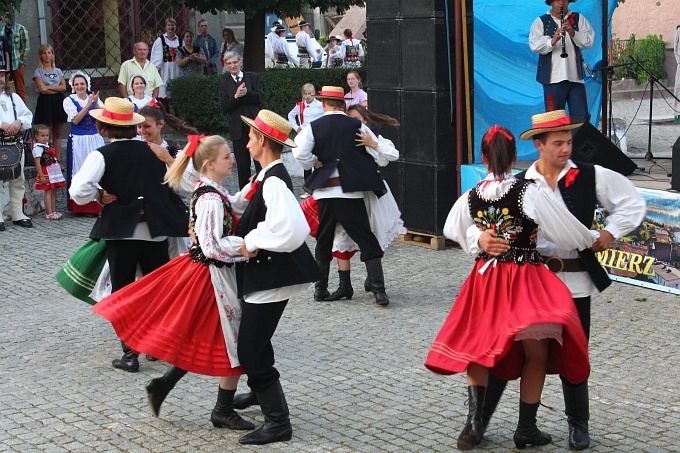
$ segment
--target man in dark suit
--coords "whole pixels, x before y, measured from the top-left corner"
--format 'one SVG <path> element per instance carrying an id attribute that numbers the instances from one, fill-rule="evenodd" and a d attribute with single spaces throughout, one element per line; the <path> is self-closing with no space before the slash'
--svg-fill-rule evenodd
<path id="1" fill-rule="evenodd" d="M 224 60 L 224 64 L 228 71 L 222 78 L 220 85 L 220 102 L 223 112 L 229 115 L 229 125 L 234 154 L 236 159 L 239 182 L 239 187 L 243 188 L 248 182 L 251 175 L 251 159 L 250 154 L 246 146 L 248 142 L 249 127 L 241 119 L 241 115 L 251 118 L 256 118 L 265 100 L 265 96 L 260 83 L 259 74 L 251 72 L 242 72 L 242 57 L 236 52 L 226 52 Z M 257 174 L 261 169 L 259 163 L 255 160 L 255 169 Z"/>

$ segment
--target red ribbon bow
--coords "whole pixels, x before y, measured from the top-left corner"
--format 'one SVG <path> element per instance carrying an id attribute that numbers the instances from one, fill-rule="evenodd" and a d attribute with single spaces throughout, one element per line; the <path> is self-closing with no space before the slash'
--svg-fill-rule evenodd
<path id="1" fill-rule="evenodd" d="M 192 157 L 197 148 L 198 144 L 199 144 L 200 140 L 206 137 L 206 136 L 202 134 L 200 135 L 189 135 L 188 138 L 188 142 L 189 142 L 186 147 L 184 152 L 187 157 Z"/>
<path id="2" fill-rule="evenodd" d="M 304 118 L 303 113 L 305 109 L 305 102 L 297 102 L 296 104 L 298 105 L 299 109 L 299 116 L 300 126 L 301 128 L 304 122 Z"/>
<path id="3" fill-rule="evenodd" d="M 514 138 L 499 126 L 496 124 L 490 128 L 487 132 L 487 136 L 486 141 L 487 145 L 490 142 L 497 133 L 501 133 L 508 141 L 512 141 L 513 139 Z"/>
<path id="4" fill-rule="evenodd" d="M 155 108 L 163 110 L 161 105 L 156 99 L 152 98 L 148 103 L 147 105 L 148 105 Z"/>
<path id="5" fill-rule="evenodd" d="M 250 190 L 246 193 L 245 198 L 246 200 L 251 201 L 260 184 L 260 181 L 256 180 L 255 180 L 251 182 Z"/>
<path id="6" fill-rule="evenodd" d="M 565 176 L 565 187 L 569 187 L 574 183 L 576 178 L 580 171 L 578 168 L 572 168 L 567 171 L 567 172 Z"/>

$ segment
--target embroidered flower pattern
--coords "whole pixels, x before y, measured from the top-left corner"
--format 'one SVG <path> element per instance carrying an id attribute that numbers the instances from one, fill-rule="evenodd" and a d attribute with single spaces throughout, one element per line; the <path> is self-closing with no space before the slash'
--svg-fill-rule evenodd
<path id="1" fill-rule="evenodd" d="M 477 210 L 477 216 L 474 220 L 477 225 L 483 230 L 489 229 L 493 229 L 497 232 L 499 236 L 513 243 L 517 239 L 519 234 L 523 231 L 523 227 L 520 221 L 510 214 L 510 210 L 506 207 L 500 208 L 493 206 L 489 206 L 485 211 Z M 532 236 L 530 239 L 532 243 L 536 243 L 536 237 Z"/>

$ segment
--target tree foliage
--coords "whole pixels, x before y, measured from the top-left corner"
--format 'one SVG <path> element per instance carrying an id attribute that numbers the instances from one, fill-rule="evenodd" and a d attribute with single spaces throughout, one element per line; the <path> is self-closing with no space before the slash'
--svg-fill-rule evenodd
<path id="1" fill-rule="evenodd" d="M 211 13 L 215 14 L 221 11 L 225 11 L 233 13 L 241 11 L 245 14 L 244 67 L 249 70 L 256 71 L 264 71 L 264 31 L 265 15 L 269 13 L 282 17 L 298 17 L 302 8 L 320 8 L 321 12 L 325 12 L 333 8 L 340 14 L 354 5 L 364 6 L 365 2 L 361 0 L 169 0 L 176 5 L 183 5 L 203 13 Z"/>

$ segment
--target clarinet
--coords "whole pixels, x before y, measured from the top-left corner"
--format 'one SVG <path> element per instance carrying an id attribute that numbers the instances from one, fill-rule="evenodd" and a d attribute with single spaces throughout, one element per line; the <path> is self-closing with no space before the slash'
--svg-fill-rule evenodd
<path id="1" fill-rule="evenodd" d="M 567 52 L 566 51 L 566 37 L 563 30 L 562 39 L 561 37 L 562 48 L 562 52 L 560 56 L 562 58 L 567 58 L 568 56 Z M 565 21 L 564 14 L 564 8 L 562 5 L 560 9 L 560 13 L 561 27 L 564 23 L 564 19 Z"/>

